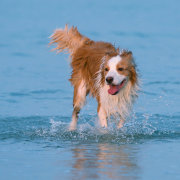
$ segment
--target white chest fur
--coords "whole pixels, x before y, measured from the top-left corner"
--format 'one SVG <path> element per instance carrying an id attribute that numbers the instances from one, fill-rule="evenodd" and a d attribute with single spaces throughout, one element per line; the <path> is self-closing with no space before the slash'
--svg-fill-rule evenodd
<path id="1" fill-rule="evenodd" d="M 100 88 L 99 92 L 101 105 L 106 112 L 108 117 L 109 116 L 119 114 L 124 120 L 128 115 L 130 110 L 135 96 L 136 96 L 136 91 L 132 86 L 130 82 L 127 82 L 126 86 L 120 90 L 120 92 L 116 95 L 111 95 L 108 93 L 108 89 L 109 89 L 108 85 L 104 85 L 104 86 Z"/>

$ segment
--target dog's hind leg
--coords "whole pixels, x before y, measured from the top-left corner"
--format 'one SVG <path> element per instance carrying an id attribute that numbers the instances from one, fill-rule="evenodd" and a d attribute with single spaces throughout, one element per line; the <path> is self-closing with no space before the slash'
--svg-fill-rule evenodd
<path id="1" fill-rule="evenodd" d="M 123 127 L 125 121 L 123 120 L 125 119 L 120 119 L 120 120 L 117 127 L 119 129 Z"/>
<path id="2" fill-rule="evenodd" d="M 84 105 L 86 100 L 86 95 L 88 94 L 88 90 L 87 90 L 85 82 L 82 79 L 79 84 L 78 82 L 74 87 L 74 92 L 73 103 L 73 107 L 72 120 L 69 127 L 69 130 L 72 131 L 76 129 L 78 119 L 78 115 L 81 109 Z"/>

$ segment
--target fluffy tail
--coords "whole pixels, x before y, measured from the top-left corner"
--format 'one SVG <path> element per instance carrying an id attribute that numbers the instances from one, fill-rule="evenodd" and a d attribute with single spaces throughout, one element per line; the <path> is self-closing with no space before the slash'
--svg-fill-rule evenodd
<path id="1" fill-rule="evenodd" d="M 64 29 L 59 29 L 55 30 L 55 31 L 50 38 L 51 38 L 50 45 L 52 44 L 56 44 L 58 46 L 52 50 L 57 50 L 57 53 L 64 51 L 68 51 L 71 55 L 72 56 L 75 51 L 87 41 L 89 40 L 88 38 L 82 35 L 78 32 L 77 27 L 71 27 L 69 30 L 67 24 Z"/>

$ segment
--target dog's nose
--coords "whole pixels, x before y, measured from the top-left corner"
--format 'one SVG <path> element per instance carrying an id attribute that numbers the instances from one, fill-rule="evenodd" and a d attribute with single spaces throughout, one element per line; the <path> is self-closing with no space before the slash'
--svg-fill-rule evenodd
<path id="1" fill-rule="evenodd" d="M 113 82 L 113 77 L 107 77 L 106 80 L 107 83 L 110 84 Z"/>

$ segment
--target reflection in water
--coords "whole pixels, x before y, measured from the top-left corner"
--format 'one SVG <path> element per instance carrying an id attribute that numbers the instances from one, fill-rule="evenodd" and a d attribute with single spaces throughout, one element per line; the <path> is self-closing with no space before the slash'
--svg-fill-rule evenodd
<path id="1" fill-rule="evenodd" d="M 136 155 L 137 157 L 137 150 L 135 146 L 130 144 L 126 145 L 104 144 L 97 144 L 91 145 L 93 144 L 89 145 L 79 145 L 72 149 L 73 157 L 72 165 L 72 169 L 71 176 L 72 174 L 72 179 L 100 179 L 98 178 L 107 179 L 116 179 L 129 180 L 133 179 L 133 180 L 137 178 L 137 171 L 139 171 L 137 164 Z"/>

